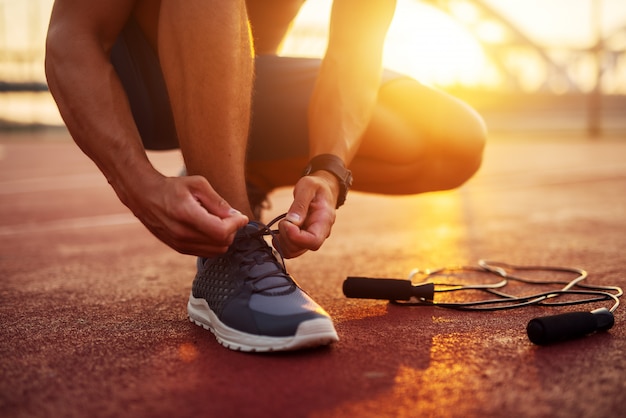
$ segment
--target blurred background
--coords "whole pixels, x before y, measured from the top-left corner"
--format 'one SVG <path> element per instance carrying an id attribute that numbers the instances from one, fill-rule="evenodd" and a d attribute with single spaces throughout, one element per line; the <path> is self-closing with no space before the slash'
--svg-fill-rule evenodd
<path id="1" fill-rule="evenodd" d="M 534 131 L 582 135 L 593 137 L 608 136 L 626 138 L 626 0 L 398 0 L 398 8 L 388 38 L 385 55 L 387 67 L 406 73 L 424 82 L 449 91 L 469 102 L 483 114 L 491 131 L 525 135 Z M 0 130 L 60 128 L 64 125 L 47 90 L 43 67 L 46 30 L 53 0 L 0 0 Z M 281 52 L 286 55 L 321 56 L 324 52 L 331 0 L 307 0 Z"/>

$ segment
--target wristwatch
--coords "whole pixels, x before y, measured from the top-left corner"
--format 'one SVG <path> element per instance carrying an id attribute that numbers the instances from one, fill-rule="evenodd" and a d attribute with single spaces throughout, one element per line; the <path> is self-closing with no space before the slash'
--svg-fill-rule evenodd
<path id="1" fill-rule="evenodd" d="M 340 189 L 336 207 L 337 208 L 341 207 L 345 202 L 348 191 L 352 185 L 353 178 L 351 171 L 347 169 L 342 159 L 335 155 L 331 154 L 321 154 L 312 158 L 309 162 L 303 173 L 303 176 L 307 176 L 317 171 L 322 170 L 326 171 L 334 175 L 338 179 Z"/>

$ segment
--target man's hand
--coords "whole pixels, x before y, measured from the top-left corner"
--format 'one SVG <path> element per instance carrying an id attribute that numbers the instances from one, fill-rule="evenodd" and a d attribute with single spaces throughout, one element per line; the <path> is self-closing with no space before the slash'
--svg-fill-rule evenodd
<path id="1" fill-rule="evenodd" d="M 166 244 L 181 253 L 205 257 L 213 257 L 224 253 L 233 241 L 237 230 L 244 227 L 248 221 L 247 217 L 231 207 L 224 199 L 217 194 L 206 179 L 200 176 L 178 177 L 155 176 L 149 182 L 142 182 L 141 189 L 128 190 L 128 193 L 119 193 L 122 200 L 154 235 Z"/>
<path id="2" fill-rule="evenodd" d="M 330 235 L 332 226 L 334 224 L 336 215 L 335 210 L 339 188 L 337 179 L 331 174 L 323 171 L 319 171 L 309 176 L 302 177 L 296 184 L 294 190 L 294 200 L 285 219 L 279 223 L 279 244 L 284 258 L 293 258 L 303 254 L 308 250 L 317 251 Z"/>

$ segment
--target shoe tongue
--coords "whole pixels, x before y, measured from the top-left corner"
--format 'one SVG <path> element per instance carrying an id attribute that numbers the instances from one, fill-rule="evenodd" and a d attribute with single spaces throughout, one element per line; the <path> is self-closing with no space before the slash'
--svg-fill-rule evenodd
<path id="1" fill-rule="evenodd" d="M 268 254 L 271 250 L 263 238 L 263 236 L 245 239 L 242 243 L 241 249 L 249 249 L 258 248 L 258 251 L 249 255 L 250 259 L 255 259 L 256 263 L 250 266 L 249 275 L 253 279 L 271 273 L 276 273 L 275 275 L 271 275 L 260 280 L 255 287 L 260 289 L 267 288 L 272 288 L 272 291 L 280 292 L 288 289 L 292 284 L 290 280 L 284 276 L 280 265 L 273 256 L 272 261 L 268 261 Z M 261 229 L 261 226 L 255 222 L 249 222 L 238 234 L 243 237 L 248 236 L 257 232 Z"/>

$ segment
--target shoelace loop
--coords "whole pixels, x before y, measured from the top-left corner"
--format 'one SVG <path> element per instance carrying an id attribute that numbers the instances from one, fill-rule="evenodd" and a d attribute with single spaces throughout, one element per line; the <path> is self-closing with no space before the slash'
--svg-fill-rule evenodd
<path id="1" fill-rule="evenodd" d="M 283 267 L 284 272 L 287 273 L 285 262 L 283 254 L 279 241 L 276 239 L 279 234 L 278 229 L 271 229 L 272 226 L 287 216 L 287 213 L 283 213 L 273 219 L 266 225 L 261 224 L 262 228 L 260 229 L 260 233 L 262 230 L 262 235 L 268 235 L 271 237 L 272 245 L 281 258 L 281 263 Z"/>
<path id="2" fill-rule="evenodd" d="M 287 271 L 285 260 L 277 237 L 280 231 L 270 228 L 275 224 L 286 217 L 286 213 L 278 216 L 266 224 L 258 222 L 259 230 L 248 235 L 253 238 L 259 238 L 264 241 L 263 236 L 271 236 L 272 246 L 280 258 L 281 270 L 269 271 L 256 277 L 251 280 L 255 284 L 268 277 L 279 275 L 284 276 L 289 282 L 294 283 Z M 273 263 L 277 259 L 272 255 L 271 247 L 266 246 L 262 249 L 265 250 L 263 257 L 253 257 L 248 264 L 252 265 L 256 264 L 260 264 L 264 261 Z M 257 290 L 261 292 L 290 285 L 286 283 L 277 283 Z M 244 251 L 244 255 L 250 255 L 258 251 L 260 247 L 256 247 Z"/>

